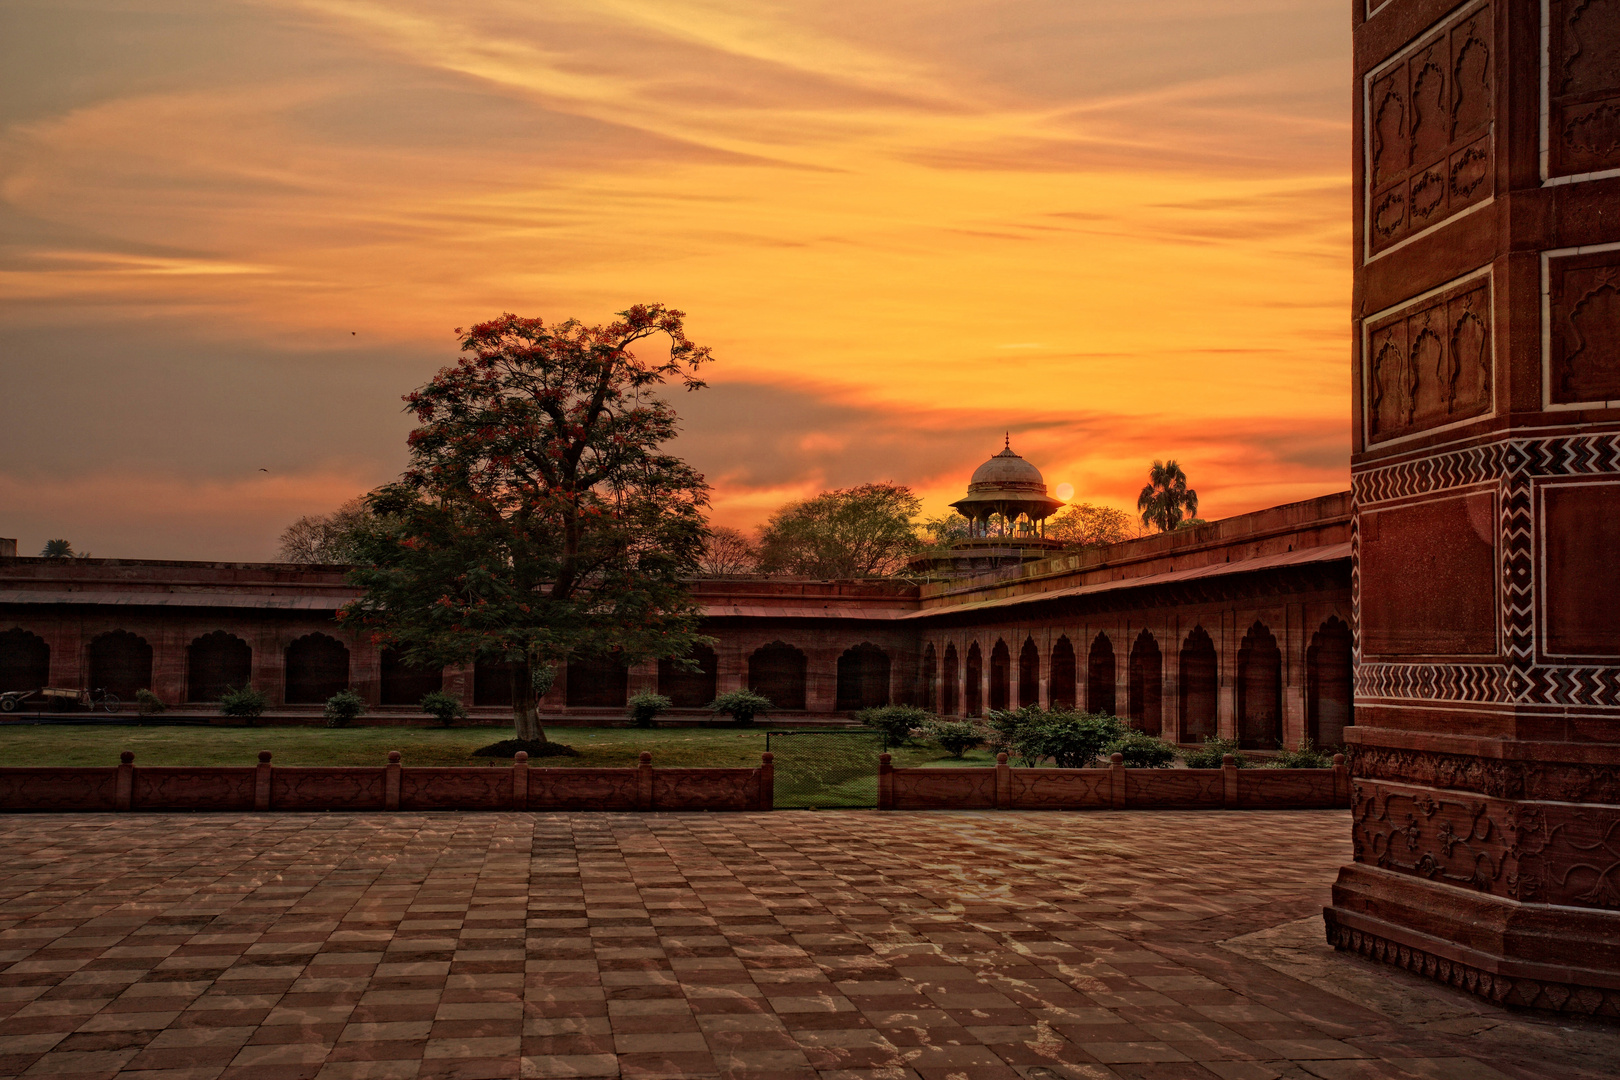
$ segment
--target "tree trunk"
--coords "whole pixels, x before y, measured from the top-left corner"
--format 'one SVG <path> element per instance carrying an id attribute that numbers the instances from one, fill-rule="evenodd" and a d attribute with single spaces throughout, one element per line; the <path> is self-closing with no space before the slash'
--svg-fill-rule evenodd
<path id="1" fill-rule="evenodd" d="M 511 695 L 516 739 L 543 743 L 547 739 L 538 718 L 538 702 L 533 683 L 530 662 L 518 661 L 511 664 L 512 691 Z"/>

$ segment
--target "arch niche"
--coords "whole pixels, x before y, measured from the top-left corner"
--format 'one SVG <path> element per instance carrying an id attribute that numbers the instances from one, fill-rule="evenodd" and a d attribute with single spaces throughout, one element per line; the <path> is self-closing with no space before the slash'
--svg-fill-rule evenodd
<path id="1" fill-rule="evenodd" d="M 1282 740 L 1281 653 L 1274 636 L 1264 624 L 1258 621 L 1249 630 L 1240 646 L 1238 658 L 1237 695 L 1238 730 L 1240 746 L 1245 749 L 1276 749 Z"/>
<path id="2" fill-rule="evenodd" d="M 1011 664 L 1010 651 L 1005 642 L 999 638 L 992 650 L 990 664 L 989 709 L 1003 712 L 1008 709 L 1010 704 L 1010 670 Z"/>
<path id="3" fill-rule="evenodd" d="M 443 683 L 443 668 L 435 666 L 419 666 L 406 663 L 395 649 L 383 650 L 381 658 L 381 685 L 380 704 L 385 705 L 417 705 L 426 694 L 441 690 Z"/>
<path id="4" fill-rule="evenodd" d="M 1020 707 L 1035 705 L 1039 705 L 1039 684 L 1040 662 L 1038 649 L 1031 637 L 1026 639 L 1019 656 L 1019 684 L 1018 703 Z"/>
<path id="5" fill-rule="evenodd" d="M 1162 654 L 1156 638 L 1145 628 L 1133 644 L 1130 656 L 1128 691 L 1128 715 L 1145 734 L 1160 736 L 1162 729 Z"/>
<path id="6" fill-rule="evenodd" d="M 921 706 L 928 711 L 936 711 L 936 688 L 935 684 L 938 673 L 938 658 L 933 643 L 928 643 L 924 651 L 921 668 L 921 692 L 919 696 Z"/>
<path id="7" fill-rule="evenodd" d="M 144 638 L 125 630 L 117 630 L 97 636 L 89 645 L 89 683 L 91 688 L 103 688 L 124 699 L 133 699 L 137 690 L 151 688 L 153 651 L 151 646 Z"/>
<path id="8" fill-rule="evenodd" d="M 807 663 L 805 654 L 797 648 L 777 640 L 757 650 L 749 658 L 748 682 L 750 689 L 770 699 L 777 710 L 803 711 L 806 707 Z"/>
<path id="9" fill-rule="evenodd" d="M 288 704 L 319 704 L 349 686 L 349 651 L 342 643 L 325 634 L 313 633 L 293 641 L 285 650 L 285 678 L 284 701 Z"/>
<path id="10" fill-rule="evenodd" d="M 1050 674 L 1049 699 L 1051 709 L 1074 709 L 1076 705 L 1076 659 L 1073 645 L 1065 635 L 1060 637 L 1053 647 L 1050 662 Z"/>
<path id="11" fill-rule="evenodd" d="M 1218 678 L 1217 657 L 1213 641 L 1199 624 L 1189 633 L 1182 646 L 1179 659 L 1180 676 L 1178 689 L 1180 733 L 1181 742 L 1199 743 L 1218 735 Z"/>
<path id="12" fill-rule="evenodd" d="M 622 708 L 627 703 L 628 669 L 616 656 L 601 657 L 577 657 L 569 661 L 567 667 L 566 703 L 568 707 L 591 708 Z"/>
<path id="13" fill-rule="evenodd" d="M 940 713 L 947 716 L 958 715 L 960 690 L 959 673 L 959 659 L 954 643 L 948 643 L 944 653 L 941 683 L 941 694 Z"/>
<path id="14" fill-rule="evenodd" d="M 1306 655 L 1308 736 L 1318 747 L 1337 747 L 1344 743 L 1344 729 L 1353 724 L 1353 674 L 1351 636 L 1348 625 L 1336 617 L 1330 617 L 1313 636 Z"/>
<path id="15" fill-rule="evenodd" d="M 1089 650 L 1086 707 L 1089 712 L 1110 715 L 1116 715 L 1117 678 L 1115 656 L 1111 641 L 1106 634 L 1100 632 L 1094 640 Z"/>
<path id="16" fill-rule="evenodd" d="M 479 658 L 475 661 L 473 677 L 473 706 L 510 707 L 512 703 L 512 664 L 504 660 Z"/>
<path id="17" fill-rule="evenodd" d="M 718 661 L 716 652 L 708 645 L 696 645 L 686 657 L 698 665 L 698 671 L 683 669 L 670 659 L 661 659 L 658 664 L 658 692 L 670 698 L 676 708 L 704 708 L 717 696 Z"/>
<path id="18" fill-rule="evenodd" d="M 836 701 L 835 708 L 840 711 L 880 707 L 889 704 L 890 659 L 885 652 L 871 642 L 864 642 L 842 653 L 837 662 Z"/>
<path id="19" fill-rule="evenodd" d="M 42 637 L 20 628 L 12 628 L 0 634 L 0 692 L 34 690 L 49 685 L 50 648 Z"/>
<path id="20" fill-rule="evenodd" d="M 983 661 L 980 646 L 975 642 L 970 647 L 966 660 L 964 704 L 965 715 L 976 716 L 982 712 L 982 687 Z"/>
<path id="21" fill-rule="evenodd" d="M 251 682 L 252 649 L 245 641 L 221 629 L 193 639 L 187 649 L 187 702 L 217 702 L 228 690 L 247 688 Z"/>

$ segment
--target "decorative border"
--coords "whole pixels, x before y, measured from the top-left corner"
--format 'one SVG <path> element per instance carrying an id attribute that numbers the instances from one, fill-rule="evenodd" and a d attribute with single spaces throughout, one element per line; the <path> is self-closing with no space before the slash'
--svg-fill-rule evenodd
<path id="1" fill-rule="evenodd" d="M 1543 188 L 1620 176 L 1620 167 L 1550 177 L 1550 160 L 1551 62 L 1550 51 L 1551 23 L 1550 0 L 1540 0 L 1538 114 L 1538 161 L 1539 177 Z"/>
<path id="2" fill-rule="evenodd" d="M 1620 242 L 1547 250 L 1540 253 L 1541 358 L 1541 406 L 1544 411 L 1554 412 L 1598 408 L 1620 408 L 1620 400 L 1610 400 L 1567 403 L 1553 403 L 1551 397 L 1552 314 L 1550 307 L 1551 278 L 1550 263 L 1553 258 L 1563 258 L 1614 250 L 1620 250 Z M 1601 175 L 1620 175 L 1620 168 Z M 1598 178 L 1598 174 L 1593 174 L 1592 178 Z"/>
<path id="3" fill-rule="evenodd" d="M 1364 444 L 1380 450 L 1494 418 L 1498 415 L 1497 398 L 1498 389 L 1496 297 L 1492 264 L 1488 264 L 1422 293 L 1365 316 L 1360 321 L 1361 351 L 1360 375 L 1362 408 L 1361 425 Z M 1491 405 L 1488 410 L 1445 424 L 1374 442 L 1371 430 L 1372 416 L 1370 410 L 1372 365 L 1370 354 L 1372 326 L 1382 319 L 1414 307 L 1435 296 L 1455 290 L 1481 277 L 1487 280 L 1487 304 L 1490 321 L 1490 379 Z M 1446 224 L 1455 217 L 1434 226 Z"/>
<path id="4" fill-rule="evenodd" d="M 1388 940 L 1371 933 L 1340 925 L 1333 909 L 1329 908 L 1324 913 L 1327 942 L 1337 950 L 1356 953 L 1379 962 L 1398 966 L 1413 973 L 1481 997 L 1497 1004 L 1587 1016 L 1620 1017 L 1620 991 L 1601 988 L 1503 976 Z"/>
<path id="5" fill-rule="evenodd" d="M 1595 434 L 1507 439 L 1388 466 L 1367 468 L 1353 473 L 1352 602 L 1355 621 L 1356 698 L 1398 701 L 1541 705 L 1620 710 L 1620 665 L 1540 664 L 1536 614 L 1535 489 L 1539 480 L 1563 477 L 1620 477 L 1620 431 Z M 1505 653 L 1503 664 L 1362 664 L 1360 552 L 1360 512 L 1378 504 L 1493 483 L 1498 491 L 1501 624 L 1498 629 Z"/>

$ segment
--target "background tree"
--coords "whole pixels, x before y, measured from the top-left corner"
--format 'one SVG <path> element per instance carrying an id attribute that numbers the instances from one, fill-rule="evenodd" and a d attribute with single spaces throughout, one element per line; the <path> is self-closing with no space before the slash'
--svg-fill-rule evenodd
<path id="1" fill-rule="evenodd" d="M 64 539 L 49 539 L 45 544 L 38 557 L 56 559 L 80 559 L 93 557 L 87 552 L 75 552 L 68 540 Z"/>
<path id="2" fill-rule="evenodd" d="M 1137 507 L 1144 525 L 1154 527 L 1163 532 L 1172 531 L 1179 526 L 1184 517 L 1197 517 L 1198 497 L 1195 491 L 1187 487 L 1187 476 L 1174 459 L 1163 462 L 1155 460 L 1150 468 L 1149 481 L 1140 492 Z"/>
<path id="3" fill-rule="evenodd" d="M 920 499 L 907 487 L 888 483 L 873 483 L 823 493 L 811 499 L 787 504 L 775 513 L 761 531 L 759 564 L 762 572 L 821 578 L 852 578 L 893 575 L 903 569 L 908 558 L 920 548 L 912 519 L 921 509 Z"/>
<path id="4" fill-rule="evenodd" d="M 706 576 L 730 576 L 750 574 L 757 571 L 759 555 L 755 542 L 740 530 L 723 526 L 711 526 L 699 563 L 699 571 Z"/>
<path id="5" fill-rule="evenodd" d="M 1138 534 L 1130 515 L 1119 509 L 1086 503 L 1070 505 L 1046 523 L 1046 537 L 1058 541 L 1068 548 L 1086 548 L 1107 545 L 1131 539 Z"/>
<path id="6" fill-rule="evenodd" d="M 365 497 L 359 496 L 346 502 L 331 514 L 301 517 L 286 529 L 279 538 L 278 561 L 299 564 L 349 564 L 357 561 L 360 535 L 366 526 L 369 513 Z"/>
<path id="7" fill-rule="evenodd" d="M 696 571 L 703 546 L 707 488 L 700 474 L 660 448 L 676 432 L 676 413 L 655 391 L 669 379 L 693 390 L 704 385 L 694 374 L 711 356 L 685 336 L 682 312 L 650 305 L 631 308 L 608 326 L 588 326 L 573 320 L 553 326 L 511 315 L 474 327 L 462 338 L 462 358 L 405 398 L 420 424 L 408 437 L 411 459 L 402 479 L 367 498 L 373 515 L 360 540 L 361 565 L 349 577 L 363 592 L 340 616 L 361 623 L 415 664 L 466 663 L 480 657 L 512 663 L 514 723 L 518 740 L 543 745 L 532 670 L 583 656 L 634 661 L 685 657 L 701 638 L 699 613 L 682 580 Z M 654 335 L 669 339 L 668 356 L 642 360 L 631 346 Z"/>

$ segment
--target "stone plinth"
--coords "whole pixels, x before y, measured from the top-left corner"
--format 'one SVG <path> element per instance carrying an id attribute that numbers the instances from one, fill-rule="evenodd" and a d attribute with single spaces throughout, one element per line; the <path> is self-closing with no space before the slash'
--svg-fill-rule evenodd
<path id="1" fill-rule="evenodd" d="M 1346 733 L 1352 757 L 1355 864 L 1342 869 L 1326 918 L 1331 942 L 1511 1004 L 1620 1016 L 1620 559 L 1620 162 L 1620 7 L 1574 0 L 1479 0 L 1461 5 L 1370 0 L 1355 14 L 1354 575 L 1357 608 L 1355 726 Z"/>

